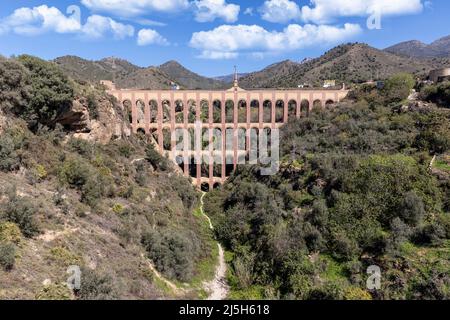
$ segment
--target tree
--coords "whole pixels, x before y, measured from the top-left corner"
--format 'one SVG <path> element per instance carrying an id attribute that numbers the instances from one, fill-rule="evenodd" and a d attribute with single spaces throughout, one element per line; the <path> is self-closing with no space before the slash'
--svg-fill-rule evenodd
<path id="1" fill-rule="evenodd" d="M 407 98 L 415 85 L 415 80 L 411 74 L 404 73 L 400 73 L 391 77 L 385 82 L 385 86 L 383 90 L 383 94 L 388 104 L 393 103 L 398 103 Z"/>
<path id="2" fill-rule="evenodd" d="M 28 71 L 30 76 L 30 98 L 27 105 L 23 106 L 20 110 L 16 110 L 17 114 L 28 122 L 31 129 L 36 129 L 38 124 L 53 126 L 58 115 L 65 109 L 71 106 L 74 96 L 74 89 L 71 82 L 55 64 L 27 55 L 20 55 L 18 61 L 23 64 Z"/>

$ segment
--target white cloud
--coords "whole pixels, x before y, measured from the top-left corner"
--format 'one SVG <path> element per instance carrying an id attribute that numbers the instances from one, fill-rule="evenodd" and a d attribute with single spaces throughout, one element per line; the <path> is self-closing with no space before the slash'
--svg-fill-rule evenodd
<path id="1" fill-rule="evenodd" d="M 141 16 L 153 12 L 174 12 L 186 9 L 189 5 L 188 0 L 81 0 L 82 4 L 94 11 L 111 13 L 120 17 L 130 17 Z"/>
<path id="2" fill-rule="evenodd" d="M 213 21 L 217 18 L 223 19 L 225 22 L 232 23 L 237 21 L 240 10 L 240 6 L 235 4 L 229 4 L 224 0 L 197 0 L 193 2 L 195 9 L 195 17 L 196 21 L 201 22 L 209 22 Z"/>
<path id="3" fill-rule="evenodd" d="M 160 45 L 168 45 L 169 43 L 167 40 L 156 31 L 151 29 L 141 29 L 138 33 L 138 35 L 137 42 L 139 46 L 144 46 L 153 44 Z"/>
<path id="4" fill-rule="evenodd" d="M 9 16 L 0 20 L 0 34 L 10 32 L 21 35 L 35 35 L 50 32 L 54 32 L 62 34 L 76 34 L 86 38 L 99 38 L 109 34 L 118 39 L 122 39 L 126 37 L 130 37 L 134 35 L 134 28 L 130 25 L 120 23 L 110 18 L 97 15 L 93 15 L 89 17 L 84 25 L 74 16 L 65 16 L 60 10 L 55 7 L 48 7 L 46 4 L 41 6 L 30 8 L 25 7 L 17 9 Z"/>
<path id="5" fill-rule="evenodd" d="M 117 22 L 110 18 L 97 15 L 91 15 L 87 20 L 86 24 L 81 27 L 81 33 L 85 36 L 89 38 L 100 38 L 107 34 L 111 34 L 117 39 L 123 39 L 127 37 L 132 37 L 134 34 L 134 27 Z"/>
<path id="6" fill-rule="evenodd" d="M 378 12 L 383 16 L 404 15 L 417 13 L 423 10 L 422 0 L 311 0 L 311 6 L 303 6 L 301 10 L 301 16 L 304 22 L 327 23 L 339 17 L 368 16 Z"/>
<path id="7" fill-rule="evenodd" d="M 316 45 L 332 44 L 344 41 L 360 33 L 362 30 L 360 26 L 355 24 L 346 24 L 341 28 L 333 26 L 322 25 L 318 26 L 314 25 L 309 25 L 301 26 L 297 24 L 291 24 L 282 31 L 267 31 L 263 27 L 256 25 L 223 25 L 209 31 L 203 31 L 194 33 L 190 41 L 190 46 L 197 49 L 201 50 L 200 58 L 219 59 L 225 57 L 234 58 L 243 52 L 252 55 L 270 54 L 295 50 Z"/>
<path id="8" fill-rule="evenodd" d="M 267 0 L 259 10 L 261 14 L 262 19 L 270 22 L 279 23 L 286 23 L 292 20 L 299 20 L 301 14 L 299 6 L 295 2 L 288 0 Z"/>
<path id="9" fill-rule="evenodd" d="M 59 9 L 45 5 L 32 8 L 27 8 L 25 7 L 16 9 L 10 16 L 0 20 L 0 30 L 4 33 L 9 32 L 13 32 L 17 34 L 28 35 L 33 35 L 47 32 L 48 31 L 53 31 L 59 33 L 66 33 L 77 32 L 81 27 L 80 23 L 78 20 L 71 17 L 67 17 L 59 11 Z"/>

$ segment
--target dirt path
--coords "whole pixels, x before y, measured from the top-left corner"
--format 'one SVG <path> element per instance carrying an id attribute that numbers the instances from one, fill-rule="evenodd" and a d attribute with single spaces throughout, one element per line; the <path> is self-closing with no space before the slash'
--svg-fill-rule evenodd
<path id="1" fill-rule="evenodd" d="M 224 251 L 220 243 L 217 243 L 219 255 L 218 260 L 218 265 L 216 269 L 215 276 L 213 280 L 204 284 L 204 288 L 209 294 L 207 300 L 223 300 L 228 296 L 229 288 L 226 282 L 226 275 L 227 267 L 224 255 Z M 204 204 L 203 199 L 206 193 L 203 193 L 201 199 L 201 214 L 208 220 L 209 224 L 211 230 L 214 230 L 211 220 L 204 212 L 203 208 Z"/>

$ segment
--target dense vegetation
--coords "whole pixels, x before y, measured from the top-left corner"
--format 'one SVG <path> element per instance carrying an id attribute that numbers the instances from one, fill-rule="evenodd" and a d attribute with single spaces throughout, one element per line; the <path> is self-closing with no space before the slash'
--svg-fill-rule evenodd
<path id="1" fill-rule="evenodd" d="M 240 298 L 349 299 L 450 299 L 450 214 L 449 199 L 450 171 L 430 168 L 431 157 L 448 153 L 450 145 L 450 115 L 447 110 L 430 107 L 422 109 L 405 109 L 399 107 L 414 84 L 407 75 L 399 75 L 390 79 L 383 90 L 365 88 L 352 93 L 353 101 L 344 102 L 335 110 L 315 110 L 310 117 L 289 123 L 282 131 L 281 144 L 282 161 L 279 173 L 273 176 L 261 176 L 259 166 L 240 167 L 220 191 L 214 191 L 207 195 L 205 208 L 217 226 L 217 234 L 230 252 L 229 261 L 232 268 L 229 277 L 233 290 L 232 297 Z M 366 289 L 367 269 L 372 264 L 382 269 L 382 290 Z"/>
<path id="2" fill-rule="evenodd" d="M 171 162 L 157 153 L 146 137 L 140 136 L 113 141 L 104 145 L 75 138 L 58 123 L 57 119 L 64 108 L 70 107 L 75 96 L 87 99 L 91 116 L 97 111 L 99 99 L 104 99 L 104 94 L 67 78 L 56 65 L 30 56 L 22 56 L 14 59 L 0 59 L 0 118 L 7 121 L 0 124 L 0 284 L 0 298 L 84 299 L 142 298 L 149 299 L 170 296 L 166 288 L 155 280 L 148 263 L 152 262 L 158 271 L 170 279 L 189 282 L 200 274 L 199 265 L 210 259 L 213 251 L 209 232 L 193 213 L 199 206 L 198 194 L 189 181 L 175 172 Z M 66 268 L 75 264 L 82 268 L 83 284 L 80 290 L 69 293 L 63 282 L 67 279 Z M 22 279 L 25 272 L 28 279 Z M 47 278 L 47 285 L 41 284 Z"/>

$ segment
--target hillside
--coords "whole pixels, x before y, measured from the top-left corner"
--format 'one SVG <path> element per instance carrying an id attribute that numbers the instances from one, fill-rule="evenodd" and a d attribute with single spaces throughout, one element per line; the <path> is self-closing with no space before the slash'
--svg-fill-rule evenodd
<path id="1" fill-rule="evenodd" d="M 231 286 L 230 299 L 346 300 L 446 300 L 450 298 L 450 111 L 419 101 L 404 102 L 415 80 L 409 76 L 396 76 L 387 80 L 385 88 L 379 91 L 375 86 L 365 86 L 335 108 L 314 110 L 309 116 L 289 123 L 280 130 L 280 169 L 275 175 L 262 175 L 261 165 L 240 166 L 220 189 L 209 192 L 205 198 L 205 209 L 216 227 L 217 235 L 228 251 L 230 269 L 228 280 Z M 377 266 L 382 270 L 381 287 L 376 289 L 367 288 L 370 266 Z"/>
<path id="2" fill-rule="evenodd" d="M 321 85 L 325 79 L 334 79 L 338 82 L 355 83 L 359 83 L 374 79 L 385 79 L 396 73 L 405 72 L 421 75 L 427 74 L 430 69 L 440 64 L 441 61 L 425 61 L 396 55 L 373 48 L 365 44 L 351 44 L 341 45 L 330 50 L 320 57 L 301 64 L 287 61 L 272 65 L 261 71 L 247 75 L 240 82 L 241 86 L 245 88 L 272 87 L 296 87 L 300 84 L 307 83 L 314 85 Z"/>
<path id="3" fill-rule="evenodd" d="M 177 82 L 181 87 L 189 89 L 220 89 L 228 87 L 223 81 L 213 79 L 201 76 L 187 69 L 177 62 L 172 60 L 167 62 L 159 67 L 159 69 Z"/>
<path id="4" fill-rule="evenodd" d="M 113 97 L 109 96 L 99 87 L 77 83 L 68 77 L 54 64 L 29 56 L 22 56 L 12 59 L 0 59 L 0 139 L 0 299 L 143 299 L 198 298 L 205 295 L 202 282 L 213 278 L 217 249 L 206 221 L 199 213 L 199 193 L 194 189 L 189 180 L 182 176 L 171 162 L 156 152 L 149 137 L 131 136 L 128 118 Z M 66 287 L 68 266 L 80 266 L 82 279 L 80 288 L 73 291 Z M 167 284 L 175 282 L 186 283 L 182 290 Z"/>
<path id="5" fill-rule="evenodd" d="M 102 80 L 109 80 L 114 81 L 119 88 L 129 89 L 133 88 L 138 89 L 170 89 L 172 83 L 178 83 L 182 89 L 218 89 L 228 87 L 223 81 L 203 77 L 185 68 L 176 61 L 170 61 L 158 67 L 152 67 L 142 68 L 134 65 L 125 60 L 116 58 L 106 58 L 99 61 L 93 61 L 87 60 L 74 56 L 66 56 L 55 59 L 55 61 L 67 75 L 77 80 L 96 83 Z"/>
<path id="6" fill-rule="evenodd" d="M 430 44 L 426 44 L 420 41 L 415 40 L 403 42 L 392 46 L 385 49 L 385 51 L 399 55 L 403 55 L 408 57 L 423 58 L 450 57 L 450 35 L 439 39 Z"/>

